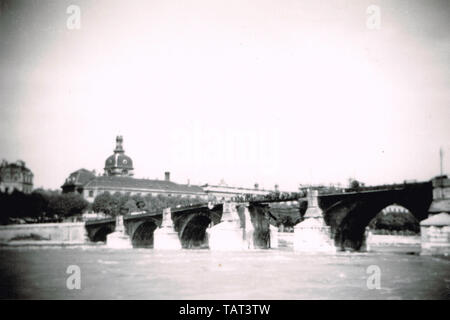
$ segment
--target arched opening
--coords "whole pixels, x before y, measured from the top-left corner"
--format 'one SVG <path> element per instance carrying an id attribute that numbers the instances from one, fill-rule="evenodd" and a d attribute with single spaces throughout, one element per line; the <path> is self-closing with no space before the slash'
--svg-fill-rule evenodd
<path id="1" fill-rule="evenodd" d="M 356 203 L 341 221 L 335 231 L 335 242 L 337 246 L 340 246 L 341 250 L 358 250 L 365 249 L 367 243 L 366 238 L 370 233 L 370 227 L 387 228 L 392 231 L 397 229 L 397 233 L 401 230 L 410 229 L 409 234 L 419 232 L 419 221 L 411 211 L 404 205 L 400 205 L 392 201 L 363 201 Z"/>
<path id="2" fill-rule="evenodd" d="M 211 220 L 208 216 L 204 215 L 195 215 L 187 221 L 185 226 L 181 233 L 181 244 L 183 248 L 189 249 L 193 249 L 208 248 L 208 238 L 206 232 L 206 230 L 210 224 Z"/>
<path id="3" fill-rule="evenodd" d="M 386 207 L 382 210 L 370 221 L 368 226 L 371 231 L 375 233 L 384 234 L 416 235 L 420 233 L 420 225 L 419 221 L 415 217 L 407 208 L 395 203 Z"/>
<path id="4" fill-rule="evenodd" d="M 103 226 L 105 227 L 101 227 L 94 235 L 93 238 L 93 242 L 106 242 L 107 238 L 107 235 L 113 232 L 114 231 L 112 227 L 110 226 Z"/>
<path id="5" fill-rule="evenodd" d="M 132 244 L 134 248 L 153 248 L 154 242 L 154 232 L 157 227 L 156 223 L 152 221 L 146 221 L 139 225 L 133 235 L 132 240 Z"/>
<path id="6" fill-rule="evenodd" d="M 396 203 L 386 207 L 377 214 L 369 223 L 367 227 L 366 244 L 370 247 L 370 251 L 389 251 L 417 253 L 420 252 L 420 222 L 414 214 L 405 207 Z"/>

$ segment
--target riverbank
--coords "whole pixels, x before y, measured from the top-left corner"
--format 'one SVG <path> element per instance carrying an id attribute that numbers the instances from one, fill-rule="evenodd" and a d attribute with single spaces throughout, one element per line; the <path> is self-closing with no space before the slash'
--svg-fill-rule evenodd
<path id="1" fill-rule="evenodd" d="M 71 222 L 67 223 L 55 223 L 27 224 L 0 226 L 0 246 L 10 246 L 14 247 L 27 246 L 70 246 L 85 245 L 89 243 L 86 234 L 85 224 L 82 222 Z"/>
<path id="2" fill-rule="evenodd" d="M 385 247 L 396 247 L 400 248 L 404 247 L 408 247 L 412 249 L 420 251 L 421 239 L 420 235 L 380 235 L 369 233 L 367 240 L 367 244 L 371 250 L 376 250 L 380 249 L 384 251 Z M 278 236 L 279 248 L 293 248 L 294 233 L 279 232 Z"/>
<path id="3" fill-rule="evenodd" d="M 83 242 L 78 242 L 56 241 L 52 241 L 48 240 L 38 241 L 16 240 L 18 241 L 14 241 L 0 242 L 0 247 L 73 247 L 84 246 L 89 245 L 89 243 Z"/>

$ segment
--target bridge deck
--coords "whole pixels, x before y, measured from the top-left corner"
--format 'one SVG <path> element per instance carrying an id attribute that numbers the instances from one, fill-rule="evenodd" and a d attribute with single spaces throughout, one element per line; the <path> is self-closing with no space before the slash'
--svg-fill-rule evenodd
<path id="1" fill-rule="evenodd" d="M 185 213 L 193 211 L 204 210 L 208 210 L 213 209 L 222 203 L 212 205 L 211 209 L 208 203 L 202 203 L 200 204 L 183 207 L 178 207 L 170 208 L 172 213 Z M 142 213 L 143 214 L 129 214 L 124 216 L 124 220 L 131 220 L 140 219 L 144 218 L 149 217 L 161 216 L 163 212 L 162 210 L 158 210 L 158 211 Z M 112 217 L 113 218 L 108 218 L 93 220 L 86 221 L 85 224 L 88 225 L 102 224 L 115 222 L 116 218 Z"/>

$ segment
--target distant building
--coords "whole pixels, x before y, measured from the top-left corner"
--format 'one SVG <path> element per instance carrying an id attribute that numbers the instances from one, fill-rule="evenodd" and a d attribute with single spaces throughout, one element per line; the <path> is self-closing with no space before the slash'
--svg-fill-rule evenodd
<path id="1" fill-rule="evenodd" d="M 84 185 L 83 193 L 82 194 L 85 199 L 91 202 L 95 199 L 96 196 L 102 193 L 107 192 L 113 193 L 118 192 L 125 194 L 146 196 L 147 195 L 158 196 L 156 195 L 190 197 L 199 197 L 206 200 L 207 196 L 201 187 L 189 185 L 178 184 L 169 180 L 161 180 L 139 179 L 131 177 L 121 176 L 100 176 L 91 180 Z"/>
<path id="2" fill-rule="evenodd" d="M 85 169 L 79 169 L 78 171 L 72 172 L 61 187 L 63 193 L 77 192 L 83 195 L 83 191 L 85 186 L 90 180 L 95 179 L 96 176 L 94 171 L 90 171 Z"/>
<path id="3" fill-rule="evenodd" d="M 93 202 L 96 196 L 105 192 L 109 192 L 112 194 L 117 192 L 125 194 L 146 196 L 145 195 L 156 196 L 160 194 L 168 196 L 195 197 L 200 197 L 206 200 L 208 197 L 201 187 L 191 185 L 180 184 L 170 181 L 170 172 L 165 172 L 164 180 L 137 179 L 133 177 L 133 162 L 131 158 L 125 154 L 123 147 L 123 140 L 122 136 L 117 136 L 116 141 L 116 147 L 113 154 L 106 159 L 103 176 L 96 176 L 95 172 L 84 169 L 80 169 L 71 173 L 62 186 L 61 186 L 63 193 L 76 192 L 82 195 L 88 202 Z"/>
<path id="4" fill-rule="evenodd" d="M 115 153 L 108 157 L 105 162 L 104 174 L 108 176 L 133 176 L 133 169 L 134 171 L 132 159 L 125 154 L 123 147 L 123 140 L 122 136 L 117 136 L 116 141 L 116 147 L 113 152 Z"/>
<path id="5" fill-rule="evenodd" d="M 256 183 L 254 188 L 229 187 L 223 181 L 218 185 L 212 185 L 206 184 L 202 186 L 187 184 L 179 184 L 170 180 L 170 172 L 165 172 L 163 180 L 138 179 L 133 177 L 133 160 L 125 154 L 123 147 L 123 140 L 122 136 L 117 136 L 116 141 L 116 146 L 112 155 L 107 158 L 105 163 L 103 176 L 99 176 L 93 171 L 82 169 L 72 172 L 61 187 L 63 193 L 76 192 L 80 194 L 89 202 L 93 202 L 96 196 L 105 192 L 114 193 L 119 192 L 123 194 L 127 193 L 131 195 L 150 195 L 155 196 L 159 195 L 189 197 L 199 197 L 207 201 L 212 199 L 223 200 L 227 200 L 235 196 L 256 195 L 266 195 L 273 191 L 269 190 L 260 189 Z M 275 186 L 276 192 L 279 186 Z"/>
<path id="6" fill-rule="evenodd" d="M 389 213 L 409 213 L 410 211 L 404 207 L 400 205 L 396 204 L 392 204 L 384 208 L 381 212 L 385 215 Z"/>
<path id="7" fill-rule="evenodd" d="M 11 193 L 15 190 L 17 190 L 28 194 L 32 192 L 33 188 L 33 174 L 30 169 L 27 168 L 24 161 L 19 160 L 14 163 L 9 163 L 5 160 L 3 160 L 0 165 L 0 192 L 6 192 Z"/>

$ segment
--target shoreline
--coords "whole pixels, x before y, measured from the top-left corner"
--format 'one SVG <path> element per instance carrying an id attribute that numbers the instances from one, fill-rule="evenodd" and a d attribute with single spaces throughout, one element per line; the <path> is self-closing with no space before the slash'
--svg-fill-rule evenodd
<path id="1" fill-rule="evenodd" d="M 11 247 L 44 247 L 48 246 L 59 247 L 64 247 L 87 246 L 99 246 L 95 243 L 76 241 L 69 242 L 65 241 L 38 240 L 16 240 L 12 241 L 0 241 L 0 248 Z"/>

